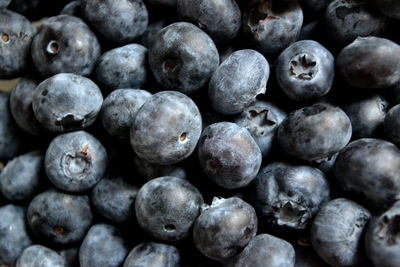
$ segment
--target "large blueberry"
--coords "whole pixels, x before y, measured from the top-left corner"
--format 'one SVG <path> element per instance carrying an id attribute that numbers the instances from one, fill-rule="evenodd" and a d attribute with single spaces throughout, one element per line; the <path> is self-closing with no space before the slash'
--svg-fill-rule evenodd
<path id="1" fill-rule="evenodd" d="M 20 148 L 22 144 L 22 142 L 19 137 L 18 132 L 17 126 L 14 121 L 11 113 L 9 108 L 10 104 L 9 103 L 10 97 L 9 93 L 0 92 L 0 112 L 1 116 L 0 117 L 0 160 L 5 159 L 9 159 L 15 156 Z"/>
<path id="2" fill-rule="evenodd" d="M 180 263 L 180 255 L 178 250 L 174 246 L 160 243 L 150 242 L 144 242 L 134 247 L 129 254 L 124 263 L 123 267 L 144 267 L 148 266 L 177 267 L 181 266 Z"/>
<path id="3" fill-rule="evenodd" d="M 65 263 L 64 258 L 55 251 L 49 248 L 45 247 L 41 245 L 32 245 L 25 249 L 18 259 L 16 263 L 16 267 L 28 267 L 26 266 L 33 267 L 65 267 Z"/>

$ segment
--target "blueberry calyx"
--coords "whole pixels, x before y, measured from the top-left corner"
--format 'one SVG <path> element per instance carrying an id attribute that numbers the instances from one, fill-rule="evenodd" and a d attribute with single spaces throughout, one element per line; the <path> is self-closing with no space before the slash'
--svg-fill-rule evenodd
<path id="1" fill-rule="evenodd" d="M 60 46 L 58 42 L 53 40 L 49 42 L 47 46 L 46 51 L 48 54 L 52 54 L 53 55 L 58 54 L 59 50 L 60 50 Z"/>
<path id="2" fill-rule="evenodd" d="M 292 74 L 296 76 L 296 78 L 303 80 L 309 80 L 313 79 L 316 74 L 318 70 L 317 65 L 315 59 L 311 56 L 307 54 L 301 54 L 297 55 L 291 59 L 290 69 Z"/>
<path id="3" fill-rule="evenodd" d="M 249 120 L 255 122 L 255 124 L 251 124 L 246 127 L 247 130 L 254 136 L 263 136 L 266 134 L 271 132 L 276 126 L 276 118 L 273 113 L 269 112 L 269 110 L 267 109 L 251 109 L 250 111 L 249 109 L 247 116 Z"/>
<path id="4" fill-rule="evenodd" d="M 379 239 L 387 240 L 386 241 L 389 246 L 391 246 L 396 245 L 397 241 L 397 237 L 400 233 L 400 215 L 397 215 L 391 218 L 390 219 L 387 215 L 383 217 L 383 222 L 385 227 L 382 228 L 378 235 Z"/>
<path id="5" fill-rule="evenodd" d="M 2 42 L 7 44 L 10 40 L 10 38 L 8 34 L 4 33 L 3 33 L 1 37 L 1 40 Z"/>
<path id="6" fill-rule="evenodd" d="M 305 228 L 308 220 L 311 216 L 310 210 L 305 207 L 301 204 L 301 201 L 297 201 L 286 197 L 276 202 L 273 206 L 273 214 L 275 218 L 275 224 L 279 225 L 283 225 L 291 227 L 301 228 Z"/>
<path id="7" fill-rule="evenodd" d="M 68 114 L 64 116 L 60 118 L 59 118 L 55 121 L 55 125 L 57 126 L 61 126 L 63 130 L 64 131 L 68 130 L 79 129 L 84 128 L 86 120 L 80 116 L 77 116 L 72 114 Z"/>
<path id="8" fill-rule="evenodd" d="M 93 155 L 90 153 L 88 144 L 81 151 L 77 152 L 67 153 L 62 157 L 61 162 L 61 167 L 65 176 L 71 178 L 75 178 L 84 179 L 87 175 L 92 163 Z"/>

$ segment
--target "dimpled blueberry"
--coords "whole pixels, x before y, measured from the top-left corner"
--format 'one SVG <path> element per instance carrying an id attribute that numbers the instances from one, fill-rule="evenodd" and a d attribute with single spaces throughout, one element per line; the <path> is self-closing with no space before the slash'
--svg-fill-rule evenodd
<path id="1" fill-rule="evenodd" d="M 36 196 L 31 202 L 28 207 L 27 214 L 27 220 L 32 231 L 39 237 L 55 245 L 67 246 L 70 245 L 75 244 L 82 240 L 92 224 L 92 215 L 90 207 L 89 199 L 87 196 L 71 195 L 60 192 L 54 189 L 50 189 Z"/>
<path id="2" fill-rule="evenodd" d="M 117 1 L 113 0 L 104 0 L 100 1 L 96 0 L 81 0 L 81 9 L 82 15 L 89 23 L 93 27 L 102 35 L 102 37 L 111 42 L 117 44 L 126 44 L 131 42 L 136 38 L 143 34 L 146 29 L 148 22 L 148 12 L 145 5 L 142 0 L 121 0 Z"/>
<path id="3" fill-rule="evenodd" d="M 53 76 L 45 80 L 39 84 L 33 94 L 32 101 L 32 105 L 35 116 L 40 123 L 47 129 L 54 132 L 63 132 L 85 128 L 93 124 L 101 108 L 103 101 L 103 96 L 98 86 L 89 79 L 85 77 L 70 73 L 62 73 Z"/>
<path id="4" fill-rule="evenodd" d="M 144 90 L 136 89 L 119 89 L 110 93 L 105 99 L 103 103 L 100 115 L 101 121 L 103 125 L 106 130 L 111 136 L 116 137 L 122 139 L 129 139 L 129 130 L 140 107 L 151 97 L 151 93 Z"/>
<path id="5" fill-rule="evenodd" d="M 26 215 L 26 208 L 10 204 L 0 207 L 0 264 L 10 265 L 14 265 L 17 259 L 26 247 L 30 246 L 32 242 L 28 234 L 27 226 L 25 221 Z"/>
<path id="6" fill-rule="evenodd" d="M 319 161 L 330 157 L 343 148 L 350 141 L 352 129 L 350 120 L 346 114 L 339 108 L 326 103 L 316 103 L 316 104 L 293 111 L 280 125 L 278 129 L 278 141 L 287 153 L 304 160 L 313 161 Z"/>
<path id="7" fill-rule="evenodd" d="M 46 152 L 45 161 L 45 168 L 48 178 L 57 188 L 70 192 L 81 192 L 93 187 L 103 178 L 108 162 L 106 150 L 102 145 L 95 137 L 88 133 L 83 131 L 78 131 L 59 135 L 53 139 Z"/>
<path id="8" fill-rule="evenodd" d="M 395 19 L 400 19 L 400 2 L 397 0 L 371 0 L 371 3 L 375 5 L 384 15 Z"/>
<path id="9" fill-rule="evenodd" d="M 366 209 L 354 202 L 343 198 L 339 198 L 331 201 L 324 205 L 318 213 L 313 222 L 311 230 L 311 240 L 314 248 L 322 259 L 333 266 L 357 266 L 362 260 L 362 233 L 370 218 L 370 212 Z"/>
<path id="10" fill-rule="evenodd" d="M 276 74 L 279 85 L 286 95 L 292 99 L 299 101 L 322 97 L 328 93 L 332 86 L 335 72 L 334 69 L 335 68 L 334 59 L 331 53 L 325 48 L 317 42 L 312 40 L 303 40 L 292 44 L 281 53 L 277 61 L 276 70 Z"/>
<path id="11" fill-rule="evenodd" d="M 44 77 L 49 77 L 58 73 L 74 73 L 80 75 L 86 76 L 90 74 L 94 68 L 97 60 L 101 54 L 100 45 L 95 35 L 81 19 L 73 16 L 65 15 L 59 15 L 48 19 L 44 22 L 35 38 L 33 39 L 31 52 L 33 61 L 36 68 Z"/>
<path id="12" fill-rule="evenodd" d="M 166 176 L 149 181 L 140 188 L 135 201 L 136 218 L 141 227 L 158 239 L 166 241 L 174 241 L 181 240 L 187 237 L 192 228 L 193 223 L 198 216 L 200 211 L 200 207 L 203 203 L 203 198 L 200 192 L 192 185 L 188 181 L 174 177 Z"/>
<path id="13" fill-rule="evenodd" d="M 191 94 L 197 92 L 206 84 L 213 73 L 217 68 L 219 64 L 219 55 L 216 47 L 211 38 L 205 33 L 197 27 L 192 24 L 184 22 L 179 22 L 170 25 L 159 31 L 156 36 L 152 45 L 149 50 L 149 61 L 151 69 L 158 83 L 170 90 L 177 90 L 187 94 Z"/>
<path id="14" fill-rule="evenodd" d="M 181 93 L 173 91 L 165 91 L 155 94 L 144 103 L 137 113 L 130 131 L 130 140 L 135 153 L 140 157 L 152 163 L 164 165 L 174 164 L 188 157 L 194 150 L 200 137 L 202 126 L 202 121 L 200 111 L 194 102 L 188 97 Z"/>
<path id="15" fill-rule="evenodd" d="M 92 226 L 86 235 L 80 247 L 79 254 L 79 262 L 81 267 L 96 267 L 100 266 L 117 267 L 122 265 L 129 251 L 128 246 L 117 228 L 113 226 L 105 224 L 97 224 Z"/>
<path id="16" fill-rule="evenodd" d="M 246 49 L 234 52 L 225 60 L 222 63 L 213 74 L 209 83 L 208 97 L 213 108 L 217 111 L 223 114 L 234 114 L 242 112 L 245 108 L 256 101 L 256 96 L 266 92 L 266 86 L 269 76 L 270 71 L 268 63 L 264 56 L 255 50 Z"/>
<path id="17" fill-rule="evenodd" d="M 400 104 L 397 104 L 389 110 L 384 119 L 384 120 L 383 124 L 385 133 L 389 140 L 397 145 L 400 145 Z"/>
<path id="18" fill-rule="evenodd" d="M 111 91 L 120 88 L 140 88 L 146 81 L 147 72 L 146 71 L 147 50 L 144 46 L 137 44 L 131 44 L 116 48 L 106 52 L 100 58 L 94 72 L 95 80 L 102 89 Z"/>
<path id="19" fill-rule="evenodd" d="M 385 38 L 373 37 L 359 37 L 354 41 L 343 49 L 338 56 L 336 61 L 339 71 L 347 82 L 351 85 L 360 88 L 386 88 L 394 85 L 400 81 L 400 45 Z"/>
<path id="20" fill-rule="evenodd" d="M 180 257 L 179 252 L 174 246 L 160 243 L 150 242 L 141 243 L 132 249 L 125 261 L 123 267 L 144 267 L 148 266 L 177 267 L 181 266 L 180 263 Z"/>
<path id="21" fill-rule="evenodd" d="M 29 59 L 29 52 L 33 38 L 36 33 L 36 29 L 29 20 L 22 16 L 9 10 L 0 8 L 0 79 L 9 79 L 18 77 L 26 69 Z"/>
<path id="22" fill-rule="evenodd" d="M 41 245 L 32 245 L 25 249 L 21 255 L 18 259 L 16 263 L 16 267 L 65 267 L 65 262 L 62 256 L 55 251 Z"/>
<path id="23" fill-rule="evenodd" d="M 20 139 L 19 140 L 17 125 L 15 125 L 12 115 L 9 108 L 9 103 L 10 97 L 9 93 L 0 92 L 0 115 L 1 113 L 0 120 L 0 160 L 5 159 L 9 159 L 15 156 L 20 148 L 22 143 Z"/>
<path id="24" fill-rule="evenodd" d="M 211 206 L 206 205 L 202 208 L 202 212 L 195 222 L 193 229 L 193 237 L 195 246 L 206 256 L 212 259 L 220 261 L 232 257 L 248 244 L 251 239 L 256 235 L 257 229 L 257 217 L 255 211 L 251 205 L 236 197 L 226 199 L 220 198 L 214 198 Z"/>
<path id="25" fill-rule="evenodd" d="M 223 44 L 228 42 L 238 34 L 241 26 L 241 13 L 236 1 L 232 0 L 177 0 L 177 11 L 178 17 L 185 21 L 192 22 L 210 35 L 210 36 L 217 45 Z"/>

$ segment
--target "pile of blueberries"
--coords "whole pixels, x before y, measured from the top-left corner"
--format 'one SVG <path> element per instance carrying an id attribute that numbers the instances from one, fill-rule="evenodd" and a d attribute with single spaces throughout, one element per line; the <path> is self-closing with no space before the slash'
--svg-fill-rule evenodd
<path id="1" fill-rule="evenodd" d="M 18 0 L 0 0 L 0 80 L 22 77 L 10 93 L 0 92 L 0 266 L 34 267 L 183 266 L 190 267 L 217 266 L 254 267 L 351 266 L 400 267 L 400 0 Z M 40 27 L 33 26 L 32 21 L 43 21 Z"/>

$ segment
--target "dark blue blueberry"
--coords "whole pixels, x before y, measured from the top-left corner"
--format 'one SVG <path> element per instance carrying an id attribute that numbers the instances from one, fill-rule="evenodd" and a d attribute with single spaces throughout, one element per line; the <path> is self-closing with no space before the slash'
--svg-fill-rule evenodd
<path id="1" fill-rule="evenodd" d="M 384 127 L 384 131 L 389 140 L 399 146 L 400 144 L 400 104 L 397 104 L 389 110 L 384 119 L 383 125 Z"/>
<path id="2" fill-rule="evenodd" d="M 97 211 L 99 213 L 103 216 L 111 221 L 118 223 L 123 223 L 128 221 L 134 218 L 135 210 L 135 200 L 138 190 L 138 188 L 125 182 L 123 178 L 117 177 L 119 178 L 105 178 L 100 181 L 93 189 L 91 195 L 92 204 Z"/>
<path id="3" fill-rule="evenodd" d="M 74 0 L 69 3 L 61 10 L 60 15 L 68 15 L 78 17 L 80 17 L 81 13 L 81 1 L 79 0 Z"/>
<path id="4" fill-rule="evenodd" d="M 149 49 L 152 45 L 155 39 L 157 33 L 162 29 L 168 25 L 167 21 L 163 19 L 156 21 L 149 24 L 146 30 L 143 34 L 141 38 L 141 44 L 147 48 Z M 151 2 L 149 0 L 147 1 Z"/>
<path id="5" fill-rule="evenodd" d="M 123 267 L 145 267 L 149 266 L 172 267 L 180 267 L 180 255 L 178 250 L 174 246 L 160 243 L 150 242 L 145 242 L 141 243 L 132 249 L 125 261 Z"/>
<path id="6" fill-rule="evenodd" d="M 16 267 L 65 267 L 65 262 L 64 258 L 55 251 L 49 248 L 45 247 L 41 245 L 32 245 L 25 249 L 18 259 L 16 263 Z"/>
<path id="7" fill-rule="evenodd" d="M 333 83 L 335 71 L 334 57 L 332 55 L 328 50 L 317 42 L 312 40 L 302 40 L 291 45 L 282 52 L 277 60 L 276 71 L 277 80 L 280 87 L 289 98 L 298 101 L 319 98 L 327 94 L 331 88 Z"/>
<path id="8" fill-rule="evenodd" d="M 390 40 L 373 36 L 371 37 L 359 37 L 353 42 L 344 48 L 343 49 L 338 56 L 336 61 L 338 70 L 349 84 L 358 88 L 386 88 L 395 85 L 400 81 L 400 45 Z"/>
<path id="9" fill-rule="evenodd" d="M 46 152 L 45 161 L 45 168 L 48 178 L 57 188 L 70 192 L 81 192 L 93 187 L 103 178 L 108 162 L 106 150 L 102 145 L 95 137 L 88 133 L 83 131 L 78 131 L 59 135 L 53 139 Z"/>
<path id="10" fill-rule="evenodd" d="M 400 2 L 397 0 L 371 0 L 370 2 L 377 7 L 379 11 L 380 11 L 386 16 L 396 19 L 400 19 Z"/>
<path id="11" fill-rule="evenodd" d="M 0 79 L 8 79 L 15 78 L 22 74 L 27 67 L 29 59 L 29 54 L 32 41 L 36 33 L 36 29 L 31 22 L 21 15 L 8 10 L 0 8 Z"/>
<path id="12" fill-rule="evenodd" d="M 188 181 L 174 177 L 168 176 L 152 179 L 140 188 L 135 201 L 136 218 L 140 226 L 159 240 L 170 241 L 175 241 L 184 239 L 189 235 L 193 224 L 200 212 L 200 207 L 203 203 L 203 198 L 200 192 L 192 185 Z"/>
<path id="13" fill-rule="evenodd" d="M 91 125 L 95 120 L 101 108 L 103 101 L 103 97 L 101 92 L 97 85 L 87 78 L 71 73 L 63 73 L 52 76 L 40 83 L 33 94 L 32 101 L 32 105 L 35 116 L 40 123 L 47 129 L 54 132 L 63 132 L 85 128 Z"/>
<path id="14" fill-rule="evenodd" d="M 370 212 L 366 209 L 354 202 L 343 198 L 339 198 L 331 201 L 324 205 L 318 213 L 313 222 L 311 230 L 311 240 L 314 248 L 322 259 L 333 266 L 356 266 L 361 263 L 363 257 L 362 250 L 362 234 L 364 229 L 370 218 Z"/>
<path id="15" fill-rule="evenodd" d="M 212 259 L 219 261 L 232 257 L 248 244 L 251 239 L 256 235 L 257 229 L 257 217 L 253 207 L 239 198 L 233 197 L 228 199 L 218 198 L 214 198 L 211 205 L 212 206 L 204 205 L 200 215 L 195 222 L 193 229 L 193 235 L 194 243 L 198 250 L 206 256 Z"/>
<path id="16" fill-rule="evenodd" d="M 101 266 L 116 267 L 121 266 L 129 252 L 129 248 L 126 242 L 117 228 L 113 226 L 105 224 L 97 224 L 92 226 L 84 238 L 79 251 L 79 262 L 81 267 L 97 267 Z"/>
<path id="17" fill-rule="evenodd" d="M 131 43 L 136 38 L 142 35 L 146 29 L 148 22 L 148 12 L 145 5 L 142 0 L 122 0 L 118 1 L 110 0 L 104 0 L 100 1 L 96 0 L 82 0 L 81 5 L 82 17 L 103 36 L 102 37 L 111 42 L 117 44 L 124 44 Z"/>
<path id="18" fill-rule="evenodd" d="M 194 150 L 200 137 L 202 126 L 202 121 L 200 111 L 194 102 L 188 97 L 181 93 L 173 91 L 165 91 L 155 94 L 144 103 L 137 113 L 131 128 L 130 135 L 130 140 L 135 153 L 140 157 L 152 163 L 164 165 L 168 165 L 176 163 L 188 157 Z"/>
<path id="19" fill-rule="evenodd" d="M 25 219 L 26 217 L 26 208 L 9 204 L 1 207 L 0 208 L 0 264 L 10 265 L 10 266 L 14 265 L 17 259 L 26 247 L 30 246 L 32 243 L 31 239 L 28 234 L 28 231 Z"/>
<path id="20" fill-rule="evenodd" d="M 24 201 L 29 200 L 35 196 L 38 192 L 40 184 L 40 178 L 44 155 L 43 151 L 36 150 L 17 157 L 7 163 L 7 164 L 0 174 L 0 191 L 9 201 Z"/>
<path id="21" fill-rule="evenodd" d="M 164 87 L 171 90 L 177 90 L 187 94 L 197 93 L 206 84 L 213 73 L 217 68 L 219 64 L 219 55 L 215 45 L 210 37 L 197 27 L 192 24 L 184 22 L 179 22 L 169 25 L 158 32 L 154 39 L 153 44 L 149 50 L 149 61 L 151 69 L 158 83 Z"/>
<path id="22" fill-rule="evenodd" d="M 0 92 L 0 112 L 1 116 L 0 117 L 0 160 L 9 159 L 15 156 L 22 145 L 22 142 L 19 137 L 18 132 L 17 126 L 14 121 L 11 113 L 9 108 L 10 104 L 10 97 L 9 93 Z"/>
<path id="23" fill-rule="evenodd" d="M 225 60 L 222 63 L 213 74 L 209 83 L 208 96 L 212 107 L 217 111 L 223 114 L 236 114 L 241 112 L 248 106 L 256 101 L 257 95 L 266 93 L 266 86 L 269 76 L 270 71 L 268 62 L 263 55 L 254 50 L 246 49 L 236 51 L 233 53 Z"/>
<path id="24" fill-rule="evenodd" d="M 60 192 L 54 189 L 51 189 L 36 196 L 31 202 L 28 207 L 27 214 L 27 220 L 32 231 L 42 240 L 50 243 L 54 245 L 67 246 L 75 244 L 82 240 L 92 224 L 92 215 L 90 207 L 89 198 L 86 196 L 71 195 Z"/>

